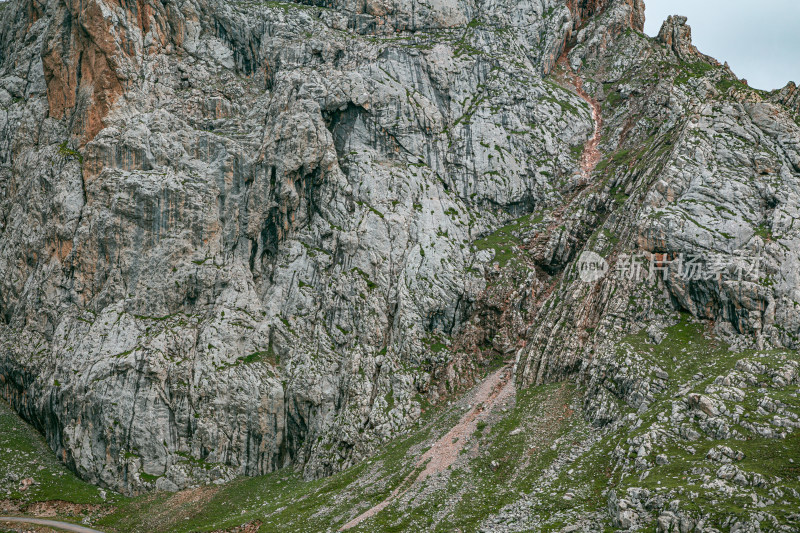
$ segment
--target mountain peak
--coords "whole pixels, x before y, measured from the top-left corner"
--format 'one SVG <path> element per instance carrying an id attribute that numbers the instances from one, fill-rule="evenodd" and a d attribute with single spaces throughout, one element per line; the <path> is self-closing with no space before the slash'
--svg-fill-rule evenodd
<path id="1" fill-rule="evenodd" d="M 791 80 L 786 86 L 774 92 L 774 95 L 772 101 L 782 104 L 796 113 L 800 113 L 800 90 L 798 90 L 798 86 Z"/>
<path id="2" fill-rule="evenodd" d="M 692 39 L 691 26 L 687 25 L 688 17 L 679 15 L 674 15 L 668 17 L 663 23 L 658 35 L 657 39 L 668 47 L 672 49 L 679 58 L 683 60 L 700 56 L 698 50 L 692 43 Z"/>

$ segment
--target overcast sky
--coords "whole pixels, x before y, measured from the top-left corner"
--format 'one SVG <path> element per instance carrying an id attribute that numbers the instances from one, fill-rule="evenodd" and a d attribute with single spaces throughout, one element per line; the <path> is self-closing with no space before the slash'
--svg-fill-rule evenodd
<path id="1" fill-rule="evenodd" d="M 715 58 L 721 62 L 727 61 L 735 73 L 741 78 L 746 78 L 752 87 L 768 90 L 784 87 L 788 81 L 800 82 L 800 0 L 644 0 L 646 5 L 646 34 L 656 36 L 666 16 L 678 14 L 686 16 L 692 29 L 693 41 L 700 51 Z"/>

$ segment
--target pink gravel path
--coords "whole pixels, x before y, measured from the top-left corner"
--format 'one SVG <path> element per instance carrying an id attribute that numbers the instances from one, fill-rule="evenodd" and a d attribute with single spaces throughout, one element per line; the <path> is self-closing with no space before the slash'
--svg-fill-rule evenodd
<path id="1" fill-rule="evenodd" d="M 344 531 L 375 515 L 412 487 L 432 475 L 443 471 L 455 462 L 467 438 L 475 432 L 478 422 L 486 418 L 492 410 L 493 406 L 512 395 L 515 391 L 509 367 L 505 367 L 488 376 L 478 387 L 471 400 L 473 406 L 448 433 L 439 439 L 418 459 L 416 464 L 418 468 L 425 465 L 424 470 L 411 482 L 414 472 L 409 475 L 386 499 L 366 511 L 343 526 L 339 531 Z"/>

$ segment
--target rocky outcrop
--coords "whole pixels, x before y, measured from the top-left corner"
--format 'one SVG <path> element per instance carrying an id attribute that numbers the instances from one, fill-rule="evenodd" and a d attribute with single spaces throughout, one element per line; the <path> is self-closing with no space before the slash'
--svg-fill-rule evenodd
<path id="1" fill-rule="evenodd" d="M 789 82 L 785 87 L 773 92 L 771 100 L 790 109 L 795 113 L 800 113 L 800 91 L 798 91 L 797 85 L 793 82 Z"/>
<path id="2" fill-rule="evenodd" d="M 561 275 L 551 301 L 544 304 L 528 336 L 526 348 L 518 353 L 517 378 L 523 383 L 540 383 L 560 379 L 580 369 L 594 377 L 593 362 L 603 354 L 613 361 L 617 356 L 603 348 L 603 341 L 634 329 L 644 329 L 666 303 L 657 294 L 666 294 L 670 304 L 712 322 L 722 337 L 736 340 L 739 346 L 796 348 L 796 321 L 790 306 L 779 303 L 794 301 L 790 259 L 796 236 L 790 228 L 794 210 L 793 192 L 799 176 L 796 161 L 797 124 L 787 110 L 764 101 L 761 95 L 740 82 L 727 68 L 696 54 L 690 62 L 680 58 L 691 52 L 685 38 L 654 46 L 634 35 L 616 39 L 615 48 L 585 63 L 584 72 L 593 72 L 598 82 L 593 95 L 603 103 L 605 141 L 599 148 L 608 155 L 599 165 L 592 184 L 575 195 L 550 226 L 552 232 L 538 238 L 538 262 L 550 272 Z M 602 259 L 608 269 L 607 275 L 586 281 L 574 260 L 589 252 Z M 668 83 L 643 82 L 653 71 L 672 78 Z M 674 35 L 684 23 L 673 20 L 665 23 L 666 35 Z M 641 58 L 621 64 L 619 56 Z"/>
<path id="3" fill-rule="evenodd" d="M 609 8 L 626 7 L 629 12 L 629 17 L 628 21 L 631 28 L 640 32 L 644 31 L 645 13 L 645 5 L 643 0 L 626 0 L 623 2 L 615 2 L 612 0 L 568 0 L 567 4 L 571 12 L 574 16 L 574 29 L 578 30 L 593 18 L 604 13 Z"/>
<path id="4" fill-rule="evenodd" d="M 691 27 L 687 24 L 688 18 L 684 16 L 669 16 L 662 26 L 657 37 L 658 40 L 669 48 L 683 61 L 688 61 L 698 56 L 698 52 L 692 43 L 692 38 Z"/>
<path id="5" fill-rule="evenodd" d="M 678 59 L 685 62 L 691 62 L 700 61 L 718 66 L 719 62 L 713 58 L 701 53 L 693 44 L 692 39 L 691 27 L 687 24 L 688 18 L 684 16 L 675 15 L 669 17 L 664 22 L 656 38 L 661 43 L 674 52 Z M 733 74 L 728 67 L 729 74 L 733 77 Z"/>
<path id="6" fill-rule="evenodd" d="M 602 55 L 611 43 L 620 35 L 633 30 L 641 33 L 644 28 L 644 18 L 645 6 L 643 0 L 618 0 L 614 1 L 576 0 L 568 3 L 574 21 L 572 30 L 568 33 L 563 52 L 568 52 L 571 68 L 576 72 L 580 71 L 584 63 L 595 59 Z"/>

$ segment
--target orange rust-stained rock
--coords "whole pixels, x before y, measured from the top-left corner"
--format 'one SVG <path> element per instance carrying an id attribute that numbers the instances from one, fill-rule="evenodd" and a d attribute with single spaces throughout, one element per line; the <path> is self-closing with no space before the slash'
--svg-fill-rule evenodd
<path id="1" fill-rule="evenodd" d="M 691 27 L 687 23 L 687 17 L 675 15 L 676 16 L 669 16 L 660 29 L 657 39 L 674 52 L 680 59 L 685 61 L 702 59 L 714 64 L 719 65 L 717 61 L 699 52 L 692 42 L 692 34 Z"/>
<path id="2" fill-rule="evenodd" d="M 82 144 L 92 139 L 103 128 L 103 120 L 113 104 L 122 93 L 122 85 L 109 65 L 106 57 L 99 48 L 89 41 L 80 47 L 85 49 L 77 52 L 78 46 L 56 47 L 47 55 L 43 57 L 50 113 L 55 118 L 59 119 L 73 113 L 77 114 L 74 131 L 83 131 Z M 77 36 L 78 43 L 86 38 Z M 64 47 L 69 55 L 63 57 Z"/>
<path id="3" fill-rule="evenodd" d="M 60 24 L 54 25 L 47 38 L 42 55 L 50 115 L 58 119 L 70 117 L 73 134 L 80 135 L 80 145 L 87 144 L 104 126 L 104 119 L 118 98 L 124 91 L 129 72 L 136 67 L 147 34 L 152 34 L 152 41 L 163 47 L 168 43 L 170 33 L 163 6 L 142 2 L 121 2 L 98 0 L 81 1 L 67 0 L 55 16 L 60 17 Z M 113 19 L 106 15 L 112 12 L 117 16 Z"/>

